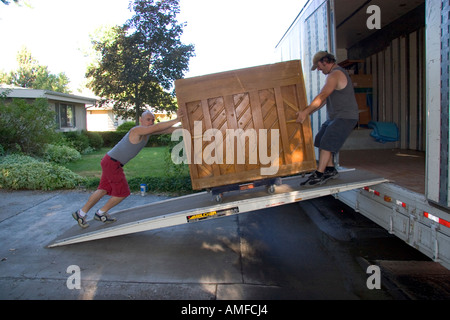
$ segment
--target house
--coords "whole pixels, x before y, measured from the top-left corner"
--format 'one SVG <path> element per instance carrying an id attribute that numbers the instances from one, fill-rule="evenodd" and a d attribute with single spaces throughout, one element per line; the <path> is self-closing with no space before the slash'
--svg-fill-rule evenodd
<path id="1" fill-rule="evenodd" d="M 87 108 L 87 131 L 115 131 L 117 127 L 126 122 L 133 122 L 136 120 L 133 118 L 124 119 L 114 114 L 113 106 L 109 106 L 99 107 L 91 106 Z M 176 115 L 174 114 L 170 115 L 163 111 L 156 111 L 149 107 L 146 107 L 152 111 L 155 116 L 156 122 L 160 122 L 169 120 L 173 119 Z"/>
<path id="2" fill-rule="evenodd" d="M 87 107 L 96 103 L 96 99 L 92 98 L 46 90 L 19 88 L 0 88 L 0 94 L 7 92 L 7 98 L 16 98 L 28 100 L 32 100 L 40 98 L 48 99 L 49 107 L 57 113 L 56 120 L 59 131 L 76 131 L 87 130 L 87 114 L 86 109 Z"/>
<path id="3" fill-rule="evenodd" d="M 121 118 L 114 115 L 113 108 L 112 106 L 100 107 L 91 106 L 86 109 L 87 111 L 87 131 L 116 131 L 117 127 L 126 121 Z"/>

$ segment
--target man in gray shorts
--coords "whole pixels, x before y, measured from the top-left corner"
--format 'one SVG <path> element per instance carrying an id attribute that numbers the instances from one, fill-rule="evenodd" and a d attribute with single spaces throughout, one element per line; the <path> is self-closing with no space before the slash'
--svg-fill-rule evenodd
<path id="1" fill-rule="evenodd" d="M 321 91 L 305 109 L 297 113 L 297 123 L 303 123 L 309 115 L 318 110 L 326 104 L 327 106 L 327 120 L 322 126 L 315 138 L 314 144 L 319 150 L 319 162 L 317 170 L 309 176 L 308 180 L 300 184 L 309 186 L 322 184 L 329 180 L 338 176 L 338 172 L 334 166 L 333 159 L 333 155 L 339 151 L 350 134 L 356 125 L 359 118 L 358 106 L 355 97 L 353 85 L 349 76 L 346 70 L 336 64 L 336 58 L 331 54 L 324 51 L 320 51 L 314 56 L 312 70 L 318 70 L 327 76 L 325 84 Z"/>

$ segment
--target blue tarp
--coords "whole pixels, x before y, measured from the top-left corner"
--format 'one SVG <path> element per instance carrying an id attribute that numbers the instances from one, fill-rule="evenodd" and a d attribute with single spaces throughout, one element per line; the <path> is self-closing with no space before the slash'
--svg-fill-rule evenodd
<path id="1" fill-rule="evenodd" d="M 394 142 L 399 140 L 399 132 L 398 128 L 396 124 L 391 122 L 379 122 L 371 121 L 368 123 L 368 127 L 373 129 L 373 130 L 370 135 L 378 142 L 383 143 L 390 142 Z"/>

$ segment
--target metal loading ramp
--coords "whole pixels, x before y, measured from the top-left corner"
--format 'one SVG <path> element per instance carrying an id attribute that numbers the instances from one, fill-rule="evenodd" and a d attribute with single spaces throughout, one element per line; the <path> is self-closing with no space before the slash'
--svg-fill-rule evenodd
<path id="1" fill-rule="evenodd" d="M 342 192 L 366 187 L 388 182 L 388 180 L 366 171 L 358 170 L 350 170 L 341 173 L 338 179 L 328 181 L 325 185 L 310 187 L 300 187 L 299 183 L 306 179 L 299 176 L 284 178 L 282 184 L 277 186 L 274 194 L 270 194 L 263 188 L 250 189 L 243 192 L 235 191 L 226 194 L 222 203 L 218 204 L 212 198 L 211 193 L 203 192 L 153 203 L 116 212 L 111 214 L 118 220 L 111 224 L 104 224 L 100 222 L 92 222 L 88 228 L 82 229 L 76 224 L 58 237 L 48 245 L 49 248 L 118 236 L 201 221 L 212 218 L 216 218 L 268 208 L 335 194 Z"/>

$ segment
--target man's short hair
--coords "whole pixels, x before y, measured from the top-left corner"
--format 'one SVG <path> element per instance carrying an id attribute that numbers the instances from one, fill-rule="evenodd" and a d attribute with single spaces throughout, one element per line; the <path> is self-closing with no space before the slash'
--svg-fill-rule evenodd
<path id="1" fill-rule="evenodd" d="M 336 63 L 336 59 L 333 54 L 328 53 L 326 56 L 321 59 L 321 62 L 332 63 Z"/>
<path id="2" fill-rule="evenodd" d="M 336 58 L 330 53 L 329 52 L 326 56 L 321 59 L 322 62 L 330 63 L 334 63 L 336 62 Z"/>
<path id="3" fill-rule="evenodd" d="M 143 116 L 144 118 L 145 114 L 149 114 L 153 116 L 155 119 L 155 115 L 149 110 L 144 111 L 141 115 L 142 118 Z"/>

